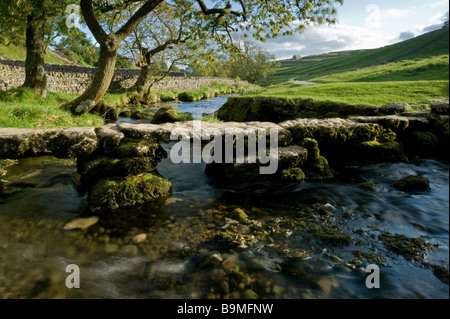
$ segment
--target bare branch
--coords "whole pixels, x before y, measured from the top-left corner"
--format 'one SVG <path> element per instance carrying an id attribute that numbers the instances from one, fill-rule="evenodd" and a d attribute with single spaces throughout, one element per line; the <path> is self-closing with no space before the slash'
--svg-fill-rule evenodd
<path id="1" fill-rule="evenodd" d="M 222 9 L 218 8 L 209 9 L 206 5 L 203 0 L 196 0 L 200 7 L 202 11 L 205 15 L 212 15 L 214 14 L 227 15 L 231 14 L 239 17 L 244 15 L 242 14 L 244 13 L 231 10 L 231 6 L 232 7 L 230 2 L 228 2 L 226 6 Z"/>
<path id="2" fill-rule="evenodd" d="M 148 14 L 154 10 L 158 5 L 165 0 L 149 0 L 143 4 L 141 8 L 137 10 L 135 14 L 128 20 L 126 24 L 122 26 L 116 34 L 119 40 L 120 41 L 126 38 Z"/>

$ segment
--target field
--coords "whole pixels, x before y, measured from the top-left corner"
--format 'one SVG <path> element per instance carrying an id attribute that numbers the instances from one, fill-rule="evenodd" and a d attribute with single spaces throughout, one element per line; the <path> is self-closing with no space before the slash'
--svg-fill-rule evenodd
<path id="1" fill-rule="evenodd" d="M 449 37 L 448 28 L 428 33 L 403 42 L 381 48 L 370 50 L 361 50 L 330 53 L 305 57 L 299 61 L 283 61 L 280 69 L 270 78 L 260 84 L 265 86 L 264 90 L 258 92 L 257 96 L 276 97 L 282 97 L 290 99 L 312 99 L 318 101 L 328 101 L 379 106 L 388 103 L 398 102 L 419 103 L 426 100 L 447 97 L 449 96 Z M 319 83 L 314 85 L 308 85 L 296 84 L 295 81 L 307 81 Z"/>

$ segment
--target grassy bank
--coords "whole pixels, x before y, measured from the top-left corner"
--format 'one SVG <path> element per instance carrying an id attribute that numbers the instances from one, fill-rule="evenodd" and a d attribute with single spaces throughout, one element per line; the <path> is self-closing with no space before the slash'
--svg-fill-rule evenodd
<path id="1" fill-rule="evenodd" d="M 56 93 L 49 92 L 47 98 L 43 99 L 33 91 L 29 89 L 20 88 L 2 92 L 0 92 L 0 127 L 35 128 L 81 127 L 100 126 L 104 123 L 103 119 L 97 116 L 90 114 L 86 114 L 79 117 L 73 117 L 71 113 L 59 109 L 60 105 L 75 98 L 77 96 L 72 94 Z"/>
<path id="2" fill-rule="evenodd" d="M 445 97 L 449 97 L 449 81 L 442 80 L 438 81 L 399 81 L 383 82 L 335 83 L 311 85 L 301 85 L 292 83 L 264 90 L 257 93 L 247 94 L 243 96 L 256 97 L 256 96 L 269 97 L 276 97 L 294 100 L 297 99 L 311 99 L 320 102 L 332 101 L 337 103 L 356 104 L 380 106 L 386 104 L 396 102 L 418 103 L 426 100 Z"/>
<path id="3" fill-rule="evenodd" d="M 32 90 L 23 88 L 16 89 L 0 92 L 0 127 L 33 128 L 91 127 L 97 127 L 103 125 L 104 121 L 101 117 L 91 114 L 85 114 L 79 117 L 72 116 L 71 113 L 59 109 L 59 106 L 76 98 L 77 94 L 70 94 L 50 92 L 47 94 L 47 98 L 43 99 Z M 131 107 L 157 107 L 159 102 L 166 100 L 170 100 L 177 101 L 180 96 L 184 96 L 186 101 L 194 101 L 219 95 L 235 93 L 252 92 L 259 88 L 253 85 L 241 84 L 236 86 L 221 84 L 215 84 L 210 87 L 202 86 L 199 90 L 191 91 L 153 91 L 146 104 L 141 104 L 129 106 L 130 100 L 136 96 L 136 91 L 132 90 L 118 93 L 108 93 L 103 97 L 103 101 L 109 106 L 114 108 L 119 111 Z"/>

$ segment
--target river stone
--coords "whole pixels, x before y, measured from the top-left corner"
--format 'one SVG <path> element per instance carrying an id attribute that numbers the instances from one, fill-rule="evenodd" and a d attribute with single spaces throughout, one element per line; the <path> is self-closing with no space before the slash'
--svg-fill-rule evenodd
<path id="1" fill-rule="evenodd" d="M 250 289 L 248 289 L 243 292 L 243 299 L 258 299 L 258 294 L 252 290 Z"/>
<path id="2" fill-rule="evenodd" d="M 156 173 L 150 173 L 137 176 L 130 176 L 123 178 L 108 178 L 98 181 L 90 193 L 88 201 L 92 212 L 104 212 L 113 210 L 118 208 L 131 207 L 137 206 L 149 202 L 153 202 L 170 194 L 172 187 L 170 182 Z"/>
<path id="3" fill-rule="evenodd" d="M 132 113 L 130 114 L 130 118 L 133 119 L 152 119 L 155 115 L 156 112 L 154 110 L 148 109 L 144 109 L 142 110 L 136 110 Z"/>
<path id="4" fill-rule="evenodd" d="M 82 229 L 80 230 L 86 229 L 95 224 L 100 220 L 97 216 L 91 216 L 93 217 L 82 218 L 78 218 L 66 224 L 63 229 L 67 230 Z"/>
<path id="5" fill-rule="evenodd" d="M 436 114 L 445 115 L 449 115 L 449 104 L 448 100 L 447 102 L 441 101 L 443 102 L 435 102 L 430 105 L 431 112 Z"/>
<path id="6" fill-rule="evenodd" d="M 397 114 L 408 111 L 411 108 L 409 104 L 405 103 L 390 103 L 388 104 L 387 104 L 380 106 L 380 112 L 387 115 L 392 115 Z"/>
<path id="7" fill-rule="evenodd" d="M 178 110 L 177 110 L 172 107 L 161 107 L 156 113 L 153 117 L 151 124 L 152 124 L 173 123 L 179 121 L 179 117 L 180 117 L 182 113 Z"/>
<path id="8" fill-rule="evenodd" d="M 134 244 L 138 244 L 144 242 L 146 240 L 147 236 L 145 233 L 141 233 L 143 234 L 135 235 L 137 236 L 133 237 L 132 241 Z"/>
<path id="9" fill-rule="evenodd" d="M 392 184 L 392 186 L 400 190 L 407 191 L 426 191 L 430 190 L 430 182 L 427 178 L 413 175 L 411 175 L 406 177 L 399 180 Z"/>

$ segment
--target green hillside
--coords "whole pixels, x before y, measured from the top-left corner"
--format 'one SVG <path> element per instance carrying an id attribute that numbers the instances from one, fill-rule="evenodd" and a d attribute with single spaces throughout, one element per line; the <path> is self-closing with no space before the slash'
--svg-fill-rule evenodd
<path id="1" fill-rule="evenodd" d="M 20 60 L 25 60 L 26 56 L 26 49 L 23 47 L 21 47 L 11 44 L 7 46 L 0 43 L 0 56 L 5 59 Z M 74 64 L 74 63 L 64 58 L 52 51 L 48 49 L 45 59 L 45 63 L 62 64 Z"/>
<path id="2" fill-rule="evenodd" d="M 372 82 L 395 81 L 412 81 L 435 80 L 449 80 L 449 55 L 441 55 L 439 56 L 433 56 L 426 58 L 417 58 L 413 60 L 404 60 L 376 66 L 323 76 L 310 79 L 311 81 L 321 83 L 352 82 Z"/>
<path id="3" fill-rule="evenodd" d="M 357 69 L 376 65 L 409 52 L 422 46 L 418 51 L 400 58 L 395 61 L 409 60 L 427 58 L 431 56 L 445 55 L 449 55 L 449 29 L 447 28 L 427 33 L 409 40 L 376 49 L 366 50 L 358 50 L 337 52 L 318 55 L 308 56 L 299 61 L 291 61 L 289 60 L 281 61 L 281 66 L 276 73 L 262 84 L 274 84 L 286 82 L 293 78 L 300 81 L 309 80 L 323 76 L 345 72 L 353 69 Z"/>

